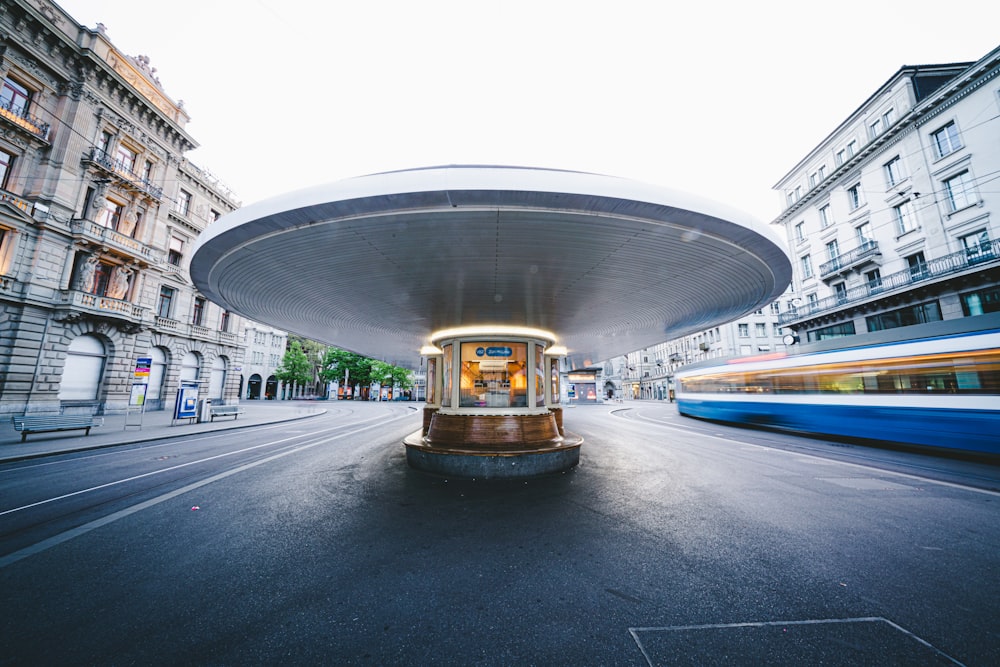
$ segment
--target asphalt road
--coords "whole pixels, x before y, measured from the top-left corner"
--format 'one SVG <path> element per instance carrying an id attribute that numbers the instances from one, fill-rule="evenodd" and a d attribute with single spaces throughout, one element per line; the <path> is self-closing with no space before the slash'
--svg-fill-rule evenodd
<path id="1" fill-rule="evenodd" d="M 298 422 L 3 464 L 0 468 L 0 665 L 184 665 L 312 664 L 431 665 L 674 665 L 678 664 L 987 665 L 1000 664 L 1000 470 L 997 466 L 721 426 L 678 417 L 672 405 L 583 406 L 567 410 L 566 428 L 584 436 L 580 467 L 546 479 L 499 483 L 443 479 L 408 469 L 401 439 L 420 427 L 420 415 L 404 404 L 358 403 Z"/>

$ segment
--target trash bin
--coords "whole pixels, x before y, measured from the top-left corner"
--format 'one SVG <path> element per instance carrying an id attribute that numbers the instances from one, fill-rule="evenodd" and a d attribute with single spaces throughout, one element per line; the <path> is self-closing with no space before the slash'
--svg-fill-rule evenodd
<path id="1" fill-rule="evenodd" d="M 211 399 L 203 399 L 199 401 L 197 423 L 207 422 L 211 421 L 211 406 L 212 402 Z"/>

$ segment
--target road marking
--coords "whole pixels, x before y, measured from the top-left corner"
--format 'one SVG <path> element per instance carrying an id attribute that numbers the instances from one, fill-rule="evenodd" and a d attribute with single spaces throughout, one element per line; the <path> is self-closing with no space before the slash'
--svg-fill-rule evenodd
<path id="1" fill-rule="evenodd" d="M 236 450 L 159 469 L 138 475 L 106 483 L 39 501 L 22 506 L 0 511 L 1 516 L 87 493 L 178 469 L 266 447 L 274 446 L 287 441 L 297 439 L 293 436 L 242 449 Z M 362 424 L 377 418 L 356 422 Z M 336 430 L 332 428 L 327 430 Z"/>
<path id="2" fill-rule="evenodd" d="M 912 486 L 875 478 L 845 478 L 823 477 L 815 477 L 814 479 L 831 483 L 846 488 L 857 490 L 917 490 L 917 488 Z"/>
<path id="3" fill-rule="evenodd" d="M 915 474 L 883 469 L 872 465 L 851 462 L 828 458 L 821 455 L 795 451 L 740 440 L 733 436 L 720 436 L 693 430 L 687 427 L 670 424 L 639 416 L 641 420 L 664 428 L 671 429 L 706 438 L 714 438 L 730 445 L 734 444 L 741 445 L 745 448 L 752 448 L 763 449 L 795 456 L 815 459 L 819 461 L 862 469 L 869 473 L 876 470 L 879 475 L 896 476 L 926 484 L 930 484 L 979 493 L 995 497 L 1000 497 L 1000 492 L 982 488 L 920 476 Z"/>
<path id="4" fill-rule="evenodd" d="M 403 415 L 384 420 L 380 418 L 378 423 L 334 436 L 325 438 L 287 450 L 253 462 L 248 463 L 150 499 L 56 535 L 0 558 L 0 569 L 26 558 L 68 541 L 103 526 L 196 489 L 258 466 L 311 448 L 328 442 L 357 434 L 410 415 Z M 261 446 L 256 446 L 241 451 L 248 451 Z M 101 488 L 108 485 L 95 486 L 94 489 Z M 64 495 L 59 498 L 68 497 L 75 494 Z M 141 475 L 130 479 L 148 476 Z M 41 503 L 35 503 L 27 508 Z M 207 461 L 217 457 L 210 457 Z"/>
<path id="5" fill-rule="evenodd" d="M 819 625 L 828 624 L 869 623 L 885 623 L 895 630 L 907 636 L 953 664 L 964 667 L 964 664 L 930 644 L 930 643 L 895 623 L 883 617 L 859 617 L 855 618 L 821 619 L 786 621 L 749 622 L 738 623 L 647 627 L 635 627 L 628 630 L 648 664 L 652 667 L 655 663 L 638 636 L 639 632 L 658 632 L 744 628 L 759 628 L 781 626 Z"/>
<path id="6" fill-rule="evenodd" d="M 128 447 L 130 444 L 139 445 L 136 449 L 150 450 L 161 447 L 176 447 L 179 443 L 172 439 L 177 438 L 184 438 L 184 444 L 197 444 L 208 440 L 232 437 L 234 430 L 196 433 L 188 435 L 181 433 L 175 436 L 165 436 L 154 441 L 140 441 L 133 443 L 121 443 L 120 448 Z M 0 470 L 0 474 L 11 472 L 17 472 L 33 468 L 67 464 L 87 459 L 107 457 L 119 454 L 123 451 L 135 451 L 135 449 L 128 450 L 120 449 L 118 445 L 109 445 L 93 452 L 54 461 L 43 461 L 35 463 L 19 465 Z M 288 423 L 281 422 L 257 425 L 255 431 L 271 430 L 285 427 Z M 320 433 L 343 428 L 343 423 L 333 427 L 313 432 Z M 83 450 L 66 452 L 53 452 L 51 456 L 58 456 L 62 454 L 80 454 Z M 0 461 L 0 465 L 20 462 L 14 460 Z M 171 442 L 158 442 L 169 438 Z"/>

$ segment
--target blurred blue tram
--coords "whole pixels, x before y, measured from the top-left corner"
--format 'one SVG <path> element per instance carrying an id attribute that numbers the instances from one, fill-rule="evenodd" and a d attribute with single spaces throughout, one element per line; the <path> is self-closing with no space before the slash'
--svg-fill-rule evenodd
<path id="1" fill-rule="evenodd" d="M 908 327 L 801 346 L 801 352 L 717 360 L 681 369 L 675 375 L 676 397 L 679 413 L 690 417 L 849 438 L 873 440 L 1000 455 L 1000 319 L 994 314 Z"/>

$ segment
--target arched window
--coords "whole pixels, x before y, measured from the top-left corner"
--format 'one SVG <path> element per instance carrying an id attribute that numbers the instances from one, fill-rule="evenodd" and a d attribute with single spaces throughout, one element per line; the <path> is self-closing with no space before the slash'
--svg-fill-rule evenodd
<path id="1" fill-rule="evenodd" d="M 146 398 L 147 403 L 161 399 L 164 380 L 166 373 L 167 355 L 163 348 L 159 347 L 153 347 L 149 355 L 152 360 Z"/>
<path id="2" fill-rule="evenodd" d="M 227 362 L 225 358 L 220 356 L 215 359 L 213 363 L 209 381 L 208 394 L 208 398 L 214 400 L 222 399 L 226 378 Z"/>
<path id="3" fill-rule="evenodd" d="M 103 342 L 94 335 L 82 335 L 72 341 L 68 349 L 60 385 L 59 399 L 68 401 L 77 400 L 93 400 L 97 398 L 105 363 L 106 353 Z"/>
<path id="4" fill-rule="evenodd" d="M 201 360 L 197 352 L 189 352 L 182 358 L 180 373 L 180 379 L 182 382 L 187 381 L 191 382 L 199 380 Z"/>

